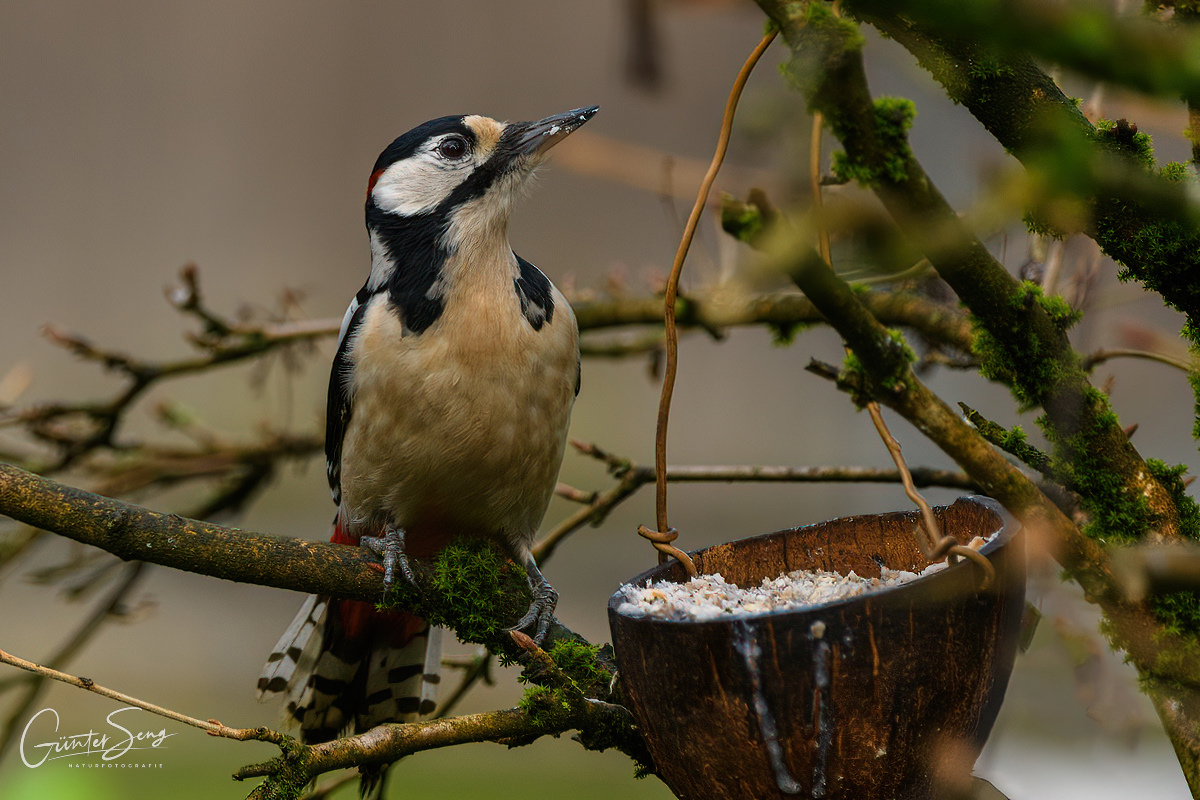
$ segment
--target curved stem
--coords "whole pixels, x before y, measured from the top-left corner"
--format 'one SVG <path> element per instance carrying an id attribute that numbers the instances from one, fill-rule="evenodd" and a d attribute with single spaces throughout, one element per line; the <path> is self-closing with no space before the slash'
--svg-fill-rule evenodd
<path id="1" fill-rule="evenodd" d="M 689 216 L 673 265 L 666 289 L 665 302 L 666 361 L 656 434 L 656 470 L 659 477 L 656 483 L 656 518 L 659 536 L 670 535 L 667 510 L 667 457 L 666 444 L 670 408 L 677 371 L 678 345 L 678 330 L 676 326 L 676 303 L 682 268 L 710 190 L 726 153 L 738 100 L 752 70 L 778 33 L 773 28 L 757 45 L 738 74 L 728 98 L 715 154 L 699 190 L 696 202 Z M 660 563 L 664 561 L 669 551 L 682 561 L 690 576 L 697 573 L 687 556 L 666 542 L 655 541 L 655 545 L 660 551 Z"/>

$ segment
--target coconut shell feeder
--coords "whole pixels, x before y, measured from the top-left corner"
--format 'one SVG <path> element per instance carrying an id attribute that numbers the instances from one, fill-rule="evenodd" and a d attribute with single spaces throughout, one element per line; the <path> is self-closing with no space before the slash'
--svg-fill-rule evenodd
<path id="1" fill-rule="evenodd" d="M 659 552 L 659 565 L 628 582 L 638 586 L 717 573 L 742 590 L 802 569 L 880 579 L 883 568 L 917 574 L 945 559 L 945 566 L 908 582 L 829 602 L 695 619 L 651 616 L 626 607 L 624 590 L 610 598 L 608 613 L 622 688 L 662 779 L 681 800 L 752 800 L 796 796 L 858 800 L 937 800 L 966 797 L 972 768 L 997 717 L 1017 653 L 1025 592 L 1025 554 L 1019 525 L 994 499 L 972 496 L 933 510 L 915 489 L 909 469 L 875 402 L 865 404 L 917 511 L 849 517 L 730 542 L 688 554 L 677 548 L 667 512 L 667 431 L 678 360 L 675 306 L 683 264 L 729 141 L 735 109 L 747 77 L 776 34 L 769 29 L 739 73 L 729 97 L 716 150 L 685 228 L 664 292 L 665 360 L 656 439 L 656 525 L 637 529 Z M 829 264 L 828 239 L 821 230 L 820 259 Z M 819 147 L 814 145 L 811 168 L 819 175 Z M 977 550 L 961 543 L 986 539 Z M 812 200 L 820 207 L 819 182 Z"/>
<path id="2" fill-rule="evenodd" d="M 609 619 L 624 689 L 663 780 L 679 798 L 690 800 L 746 800 L 793 796 L 890 800 L 936 797 L 940 783 L 967 776 L 996 719 L 1015 659 L 1024 602 L 1025 560 L 1019 525 L 992 499 L 968 496 L 934 511 L 945 533 L 960 540 L 993 537 L 980 551 L 995 571 L 987 589 L 979 590 L 979 567 L 966 560 L 903 585 L 820 606 L 693 622 L 621 614 L 619 593 L 609 603 Z M 844 518 L 727 543 L 691 554 L 700 573 L 718 573 L 741 587 L 791 571 L 819 569 L 879 577 L 881 564 L 893 569 L 920 572 L 928 562 L 910 534 L 918 521 L 918 511 Z M 633 582 L 687 580 L 683 566 L 675 560 L 639 575 Z"/>

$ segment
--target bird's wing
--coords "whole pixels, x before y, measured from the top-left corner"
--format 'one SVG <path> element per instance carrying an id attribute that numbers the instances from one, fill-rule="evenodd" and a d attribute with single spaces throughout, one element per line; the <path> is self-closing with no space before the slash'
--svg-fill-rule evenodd
<path id="1" fill-rule="evenodd" d="M 327 476 L 334 502 L 340 505 L 341 499 L 340 473 L 341 467 L 340 462 L 343 438 L 352 410 L 352 364 L 349 353 L 354 336 L 363 320 L 370 296 L 365 286 L 351 302 L 343 319 L 339 335 L 337 351 L 332 364 L 328 390 L 325 447 L 327 463 Z"/>
<path id="2" fill-rule="evenodd" d="M 529 323 L 535 330 L 540 330 L 544 324 L 552 322 L 554 311 L 553 289 L 549 279 L 535 266 L 518 255 L 516 258 L 519 270 L 518 275 L 514 280 L 514 287 L 519 299 L 521 310 Z"/>

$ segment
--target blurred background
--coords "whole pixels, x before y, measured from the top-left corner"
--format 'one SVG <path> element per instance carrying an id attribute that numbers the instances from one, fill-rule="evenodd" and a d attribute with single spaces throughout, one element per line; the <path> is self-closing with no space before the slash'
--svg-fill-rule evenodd
<path id="1" fill-rule="evenodd" d="M 157 360 L 190 353 L 183 334 L 195 327 L 163 299 L 184 264 L 195 263 L 210 306 L 257 320 L 340 317 L 370 263 L 361 212 L 366 179 L 377 153 L 398 134 L 427 119 L 457 112 L 527 120 L 595 102 L 603 111 L 582 131 L 564 142 L 512 222 L 512 245 L 571 295 L 648 293 L 660 287 L 715 140 L 729 85 L 762 31 L 763 15 L 749 2 L 355 2 L 0 2 L 0 403 L 109 397 L 120 383 L 47 342 L 40 329 L 49 323 L 113 349 Z M 1019 659 L 1000 720 L 976 771 L 1012 798 L 1187 797 L 1180 769 L 1131 673 L 1102 643 L 1092 608 L 1042 564 L 1030 591 L 1046 616 L 1028 653 Z M 685 336 L 671 431 L 673 464 L 890 465 L 870 423 L 834 388 L 802 370 L 811 356 L 840 362 L 840 343 L 827 329 L 803 333 L 790 347 L 775 346 L 766 329 L 737 329 L 720 343 L 702 335 Z M 157 704 L 238 727 L 277 723 L 278 708 L 255 704 L 254 687 L 262 662 L 303 598 L 297 595 L 154 568 L 127 603 L 130 613 L 92 638 L 65 669 Z M 634 781 L 629 760 L 549 738 L 513 752 L 489 743 L 420 754 L 395 768 L 390 797 L 669 798 L 657 780 Z M 172 440 L 150 411 L 165 401 L 232 439 L 251 440 L 264 430 L 314 433 L 321 422 L 332 341 L 289 366 L 277 359 L 159 385 L 129 416 L 128 435 Z M 0 796 L 5 798 L 244 797 L 250 787 L 229 781 L 234 768 L 275 754 L 269 745 L 234 743 L 170 722 L 160 769 L 69 770 L 63 760 L 30 770 L 11 749 L 0 763 Z M 897 487 L 829 485 L 679 486 L 671 490 L 672 517 L 686 549 L 838 516 L 908 508 Z M 872 35 L 866 50 L 872 90 L 915 100 L 914 151 L 956 208 L 970 210 L 990 174 L 1012 165 L 1001 148 L 896 45 Z M 810 120 L 778 73 L 785 49 L 777 43 L 750 81 L 718 188 L 740 195 L 758 185 L 782 206 L 805 202 Z M 598 527 L 574 534 L 545 569 L 560 594 L 559 617 L 592 641 L 607 641 L 605 600 L 618 585 L 655 562 L 634 528 L 653 521 L 653 491 L 648 487 Z M 643 463 L 652 461 L 658 386 L 647 358 L 586 361 L 570 435 Z M 69 542 L 46 536 L 0 577 L 0 648 L 33 660 L 45 659 L 89 612 L 90 603 L 70 602 L 61 582 L 31 579 L 77 557 Z M 1144 455 L 1196 465 L 1186 375 L 1156 363 L 1126 360 L 1099 369 L 1124 423 L 1141 423 L 1135 442 Z M 1160 348 L 1177 348 L 1180 319 L 1138 286 L 1117 284 L 1112 263 L 1075 277 L 1089 293 L 1089 317 L 1072 334 L 1081 352 L 1153 338 Z M 314 458 L 282 472 L 235 523 L 254 530 L 323 540 L 332 512 L 321 463 Z M 1128 116 L 1154 137 L 1160 162 L 1187 158 L 1184 111 L 1077 84 L 1067 89 L 1103 104 L 1104 117 Z M 707 215 L 689 259 L 684 288 L 727 280 L 750 256 Z M 1021 422 L 1007 393 L 968 372 L 931 375 L 930 385 L 950 402 L 962 400 L 1005 425 Z M 55 685 L 37 703 L 58 710 L 65 734 L 101 727 L 115 703 Z M 982 234 L 1014 272 L 1029 258 L 1027 237 L 1017 217 Z M 460 711 L 507 707 L 521 694 L 511 671 L 498 670 L 496 687 L 475 689 Z M 912 466 L 953 466 L 911 427 L 889 415 Z M 568 452 L 561 479 L 587 491 L 611 485 L 600 463 Z M 193 506 L 203 492 L 190 487 L 144 499 L 167 511 Z M 574 510 L 556 499 L 546 527 Z M 1068 274 L 1088 268 L 1084 251 L 1066 262 Z M 948 501 L 953 492 L 930 490 L 930 500 Z"/>

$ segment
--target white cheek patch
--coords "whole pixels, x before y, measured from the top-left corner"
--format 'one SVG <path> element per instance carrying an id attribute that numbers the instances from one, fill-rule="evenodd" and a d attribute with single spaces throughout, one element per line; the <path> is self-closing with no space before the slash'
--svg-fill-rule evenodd
<path id="1" fill-rule="evenodd" d="M 440 160 L 431 153 L 423 152 L 394 164 L 386 169 L 377 181 L 372 191 L 375 202 L 383 211 L 404 216 L 410 216 L 431 210 L 441 203 L 467 176 L 474 164 L 469 161 L 458 164 L 451 164 Z"/>

